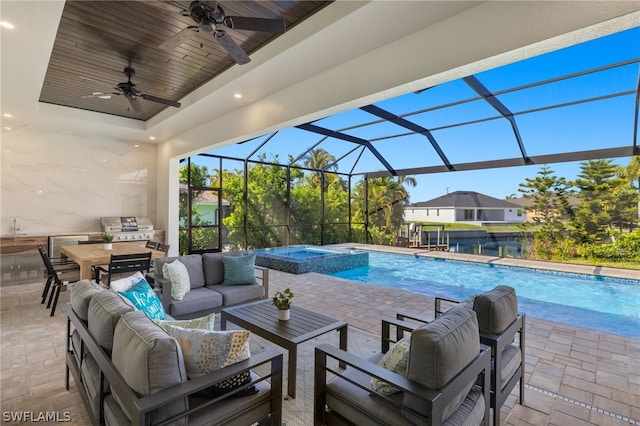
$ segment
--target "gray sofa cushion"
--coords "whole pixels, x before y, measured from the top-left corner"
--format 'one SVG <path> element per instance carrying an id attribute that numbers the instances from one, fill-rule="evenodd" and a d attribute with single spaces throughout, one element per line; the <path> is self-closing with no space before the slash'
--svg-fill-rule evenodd
<path id="1" fill-rule="evenodd" d="M 100 399 L 100 395 L 99 391 L 100 387 L 100 368 L 93 358 L 90 353 L 85 354 L 85 355 L 81 365 L 82 379 L 82 383 L 87 393 L 94 416 L 97 416 L 99 412 Z M 109 386 L 107 381 L 105 379 L 103 386 L 103 390 L 106 395 L 109 391 Z"/>
<path id="2" fill-rule="evenodd" d="M 457 305 L 430 323 L 412 331 L 409 359 L 406 377 L 436 391 L 446 384 L 479 355 L 480 347 L 478 325 L 475 312 L 461 305 Z M 456 410 L 466 397 L 474 383 L 470 383 L 468 387 L 464 390 L 446 406 L 443 412 L 443 422 Z M 426 414 L 421 402 L 412 395 L 404 394 L 404 404 L 421 413 Z M 403 414 L 409 418 L 418 421 L 409 411 L 403 410 Z"/>
<path id="3" fill-rule="evenodd" d="M 222 285 L 205 286 L 209 289 L 213 290 L 221 294 L 223 298 L 223 302 L 225 306 L 229 306 L 245 302 L 249 300 L 261 298 L 264 296 L 264 287 L 261 285 L 236 285 L 232 286 Z"/>
<path id="4" fill-rule="evenodd" d="M 85 321 L 88 321 L 88 309 L 90 301 L 95 294 L 104 290 L 101 286 L 88 280 L 81 280 L 71 285 L 70 296 L 70 301 L 72 309 L 79 317 Z"/>
<path id="5" fill-rule="evenodd" d="M 514 288 L 506 286 L 496 286 L 493 290 L 477 295 L 474 300 L 473 309 L 477 313 L 479 329 L 481 333 L 492 334 L 500 334 L 516 319 L 518 310 L 518 303 Z"/>
<path id="6" fill-rule="evenodd" d="M 224 266 L 221 253 L 204 253 L 202 256 L 202 260 L 204 272 L 205 285 L 210 286 L 215 285 L 222 284 L 224 280 Z"/>
<path id="7" fill-rule="evenodd" d="M 209 311 L 223 305 L 223 296 L 219 293 L 212 291 L 206 287 L 199 288 L 193 289 L 187 293 L 181 301 L 171 300 L 170 310 L 170 314 L 178 317 L 202 311 Z"/>
<path id="8" fill-rule="evenodd" d="M 167 278 L 162 273 L 162 268 L 165 263 L 169 263 L 177 259 L 185 265 L 189 275 L 190 285 L 192 289 L 202 287 L 205 285 L 205 281 L 202 260 L 202 255 L 198 254 L 189 255 L 176 257 L 160 258 L 154 260 L 154 270 L 156 274 L 160 274 L 161 278 Z"/>
<path id="9" fill-rule="evenodd" d="M 133 306 L 116 293 L 111 291 L 104 291 L 95 295 L 92 299 L 89 305 L 89 314 L 88 327 L 89 331 L 99 344 L 108 352 L 112 351 L 114 330 L 122 314 L 135 310 Z"/>
<path id="10" fill-rule="evenodd" d="M 171 337 L 141 311 L 133 311 L 123 315 L 117 325 L 114 334 L 112 361 L 115 367 L 133 391 L 140 395 L 149 395 L 184 382 L 187 380 L 181 349 L 176 340 Z M 186 399 L 182 399 L 153 411 L 151 415 L 151 424 L 157 423 L 188 408 L 188 403 Z M 115 400 L 120 403 L 116 395 Z"/>
<path id="11" fill-rule="evenodd" d="M 515 345 L 510 345 L 503 350 L 502 355 L 502 369 L 500 373 L 500 388 L 502 389 L 506 384 L 512 377 L 521 364 L 522 360 L 521 352 L 519 347 Z M 492 363 L 492 369 L 495 365 L 495 363 Z"/>

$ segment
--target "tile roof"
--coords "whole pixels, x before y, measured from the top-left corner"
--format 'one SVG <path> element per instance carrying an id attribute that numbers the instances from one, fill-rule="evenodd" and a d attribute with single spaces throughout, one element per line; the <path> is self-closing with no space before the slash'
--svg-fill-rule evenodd
<path id="1" fill-rule="evenodd" d="M 411 204 L 411 206 L 418 207 L 449 208 L 520 208 L 517 204 L 504 200 L 495 198 L 479 193 L 472 191 L 456 191 L 430 200 Z"/>

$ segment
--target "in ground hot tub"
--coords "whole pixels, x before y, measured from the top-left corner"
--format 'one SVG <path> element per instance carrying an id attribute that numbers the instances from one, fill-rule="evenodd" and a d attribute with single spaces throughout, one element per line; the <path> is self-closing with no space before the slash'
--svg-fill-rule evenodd
<path id="1" fill-rule="evenodd" d="M 309 272 L 314 272 L 328 274 L 368 265 L 369 257 L 368 252 L 355 250 L 328 249 L 317 246 L 298 245 L 292 246 L 262 249 L 255 250 L 256 258 L 256 265 L 295 274 L 301 274 Z"/>

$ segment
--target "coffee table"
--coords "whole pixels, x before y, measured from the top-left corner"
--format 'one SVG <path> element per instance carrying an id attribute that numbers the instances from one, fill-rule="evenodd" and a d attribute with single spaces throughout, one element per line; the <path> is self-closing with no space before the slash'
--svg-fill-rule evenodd
<path id="1" fill-rule="evenodd" d="M 289 320 L 281 322 L 278 318 L 278 310 L 268 299 L 257 302 L 226 308 L 221 311 L 221 329 L 226 330 L 227 320 L 263 338 L 288 350 L 288 382 L 286 394 L 293 399 L 296 395 L 297 345 L 328 332 L 335 330 L 339 332 L 340 348 L 346 351 L 347 347 L 348 325 L 346 321 L 333 319 L 297 306 L 292 306 Z"/>

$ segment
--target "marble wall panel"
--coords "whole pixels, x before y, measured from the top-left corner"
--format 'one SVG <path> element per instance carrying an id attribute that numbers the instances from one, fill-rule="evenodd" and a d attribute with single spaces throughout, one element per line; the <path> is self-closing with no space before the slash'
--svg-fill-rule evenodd
<path id="1" fill-rule="evenodd" d="M 86 134 L 62 133 L 46 129 L 25 127 L 2 133 L 1 148 L 1 234 L 12 234 L 14 217 L 22 234 L 54 234 L 101 231 L 100 218 L 104 216 L 147 216 L 155 223 L 156 218 L 157 174 L 156 145 L 128 142 Z"/>

